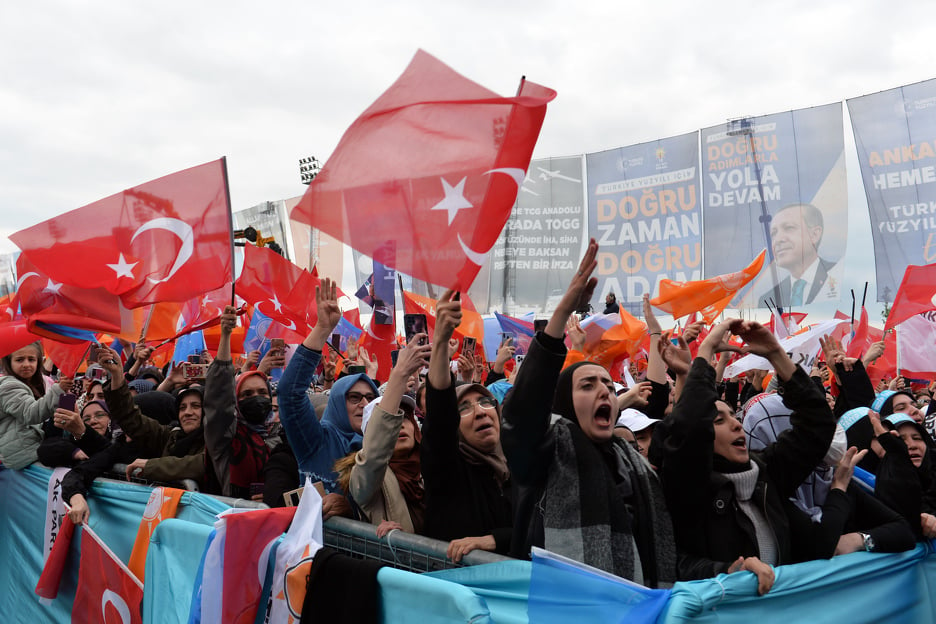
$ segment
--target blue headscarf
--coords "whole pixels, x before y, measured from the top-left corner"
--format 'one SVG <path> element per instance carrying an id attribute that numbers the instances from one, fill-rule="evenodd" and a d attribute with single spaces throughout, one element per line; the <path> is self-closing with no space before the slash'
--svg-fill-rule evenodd
<path id="1" fill-rule="evenodd" d="M 361 435 L 353 430 L 349 421 L 346 400 L 346 394 L 358 381 L 365 381 L 375 394 L 379 394 L 377 386 L 366 374 L 361 373 L 346 376 L 337 380 L 331 389 L 327 405 L 321 421 L 322 427 L 336 431 L 345 442 L 345 449 L 342 455 L 354 450 L 358 450 L 362 447 L 363 439 Z"/>

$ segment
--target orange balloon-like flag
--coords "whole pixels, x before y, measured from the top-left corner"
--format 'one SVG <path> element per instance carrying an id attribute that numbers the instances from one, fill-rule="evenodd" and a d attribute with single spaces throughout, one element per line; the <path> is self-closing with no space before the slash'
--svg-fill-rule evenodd
<path id="1" fill-rule="evenodd" d="M 710 322 L 721 313 L 736 294 L 759 274 L 765 262 L 766 248 L 745 268 L 737 272 L 726 274 L 703 280 L 684 282 L 678 282 L 666 279 L 660 281 L 660 295 L 650 301 L 651 305 L 670 314 L 676 319 L 694 312 L 702 312 L 706 322 Z"/>

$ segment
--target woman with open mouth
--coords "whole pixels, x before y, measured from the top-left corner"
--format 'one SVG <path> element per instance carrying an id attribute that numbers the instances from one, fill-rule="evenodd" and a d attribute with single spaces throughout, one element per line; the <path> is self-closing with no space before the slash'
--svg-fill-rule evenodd
<path id="1" fill-rule="evenodd" d="M 512 476 L 519 488 L 511 555 L 528 559 L 532 546 L 541 547 L 614 574 L 651 587 L 671 584 L 675 580 L 676 558 L 671 522 L 659 481 L 648 462 L 626 442 L 612 434 L 618 417 L 617 399 L 609 372 L 596 363 L 579 362 L 562 370 L 567 350 L 562 340 L 568 318 L 590 300 L 598 280 L 590 277 L 595 269 L 598 246 L 592 238 L 577 273 L 544 330 L 536 335 L 504 405 L 503 442 Z"/>
<path id="2" fill-rule="evenodd" d="M 757 575 L 759 595 L 768 592 L 774 581 L 773 565 L 793 563 L 791 530 L 785 510 L 788 499 L 825 456 L 835 433 L 835 420 L 824 396 L 801 368 L 793 362 L 769 330 L 755 322 L 732 319 L 716 325 L 700 346 L 681 395 L 668 422 L 662 473 L 680 555 L 679 580 L 706 578 L 747 569 Z M 728 344 L 727 337 L 732 333 L 741 337 L 747 345 L 742 350 L 765 358 L 773 365 L 785 406 L 791 409 L 791 429 L 761 452 L 749 453 L 742 426 L 726 404 L 718 400 L 712 359 L 717 352 L 739 349 Z"/>

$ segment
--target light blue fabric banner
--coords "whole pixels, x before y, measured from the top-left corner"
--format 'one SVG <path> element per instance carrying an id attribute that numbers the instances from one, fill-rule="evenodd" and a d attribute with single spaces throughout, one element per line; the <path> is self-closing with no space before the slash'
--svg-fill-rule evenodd
<path id="1" fill-rule="evenodd" d="M 81 532 L 77 528 L 57 598 L 47 606 L 41 604 L 34 591 L 43 567 L 43 534 L 50 469 L 33 465 L 21 471 L 0 468 L 0 563 L 0 611 L 4 622 L 70 622 L 70 612 L 77 586 L 80 552 Z M 90 511 L 89 525 L 123 562 L 128 561 L 151 488 L 135 484 L 97 481 L 93 486 L 88 499 Z M 229 507 L 215 499 L 198 493 L 185 493 L 182 498 L 177 512 L 177 521 L 211 525 L 215 515 Z M 194 578 L 184 579 L 179 576 L 183 569 L 173 562 L 171 586 L 175 595 L 186 583 L 190 594 Z M 176 557 L 197 557 L 184 550 L 191 541 L 191 536 L 175 545 L 169 544 L 165 548 L 178 548 Z M 186 617 L 189 602 L 186 598 L 183 605 Z M 151 591 L 148 582 L 144 594 Z M 164 548 L 161 544 L 156 547 L 157 552 Z"/>

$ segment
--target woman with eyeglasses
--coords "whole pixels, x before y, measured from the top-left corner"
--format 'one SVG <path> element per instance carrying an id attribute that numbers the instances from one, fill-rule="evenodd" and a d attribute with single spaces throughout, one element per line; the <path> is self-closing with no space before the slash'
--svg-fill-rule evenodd
<path id="1" fill-rule="evenodd" d="M 94 400 L 85 405 L 81 412 L 81 419 L 85 426 L 85 431 L 82 440 L 90 440 L 97 446 L 98 450 L 79 463 L 62 478 L 62 498 L 70 504 L 69 516 L 75 524 L 86 522 L 90 515 L 87 497 L 94 480 L 111 469 L 114 464 L 130 464 L 140 456 L 139 449 L 122 430 L 111 422 L 109 408 L 104 400 Z"/>
<path id="2" fill-rule="evenodd" d="M 331 388 L 326 409 L 320 422 L 306 392 L 310 386 L 316 369 L 322 357 L 322 350 L 342 316 L 337 301 L 337 285 L 327 277 L 316 290 L 317 323 L 302 344 L 298 346 L 278 385 L 278 396 L 280 420 L 298 464 L 300 475 L 309 476 L 313 482 L 321 482 L 328 494 L 323 500 L 323 518 L 327 519 L 333 515 L 348 515 L 350 508 L 341 492 L 334 466 L 337 460 L 362 447 L 361 427 L 364 407 L 379 396 L 377 386 L 366 374 L 347 375 L 337 380 Z"/>
<path id="3" fill-rule="evenodd" d="M 509 471 L 500 443 L 500 409 L 491 392 L 482 385 L 473 383 L 454 387 L 449 361 L 449 340 L 462 317 L 461 304 L 454 291 L 447 291 L 438 302 L 426 392 L 426 415 L 422 432 L 421 462 L 426 494 L 425 535 L 449 542 L 447 556 L 457 563 L 465 554 L 477 549 L 507 553 L 510 545 L 513 511 Z"/>
<path id="4" fill-rule="evenodd" d="M 110 443 L 110 415 L 103 400 L 92 400 L 81 406 L 80 413 L 62 408 L 57 408 L 55 417 L 42 423 L 45 437 L 37 450 L 39 461 L 50 467 L 65 466 L 73 466 L 107 447 Z"/>

